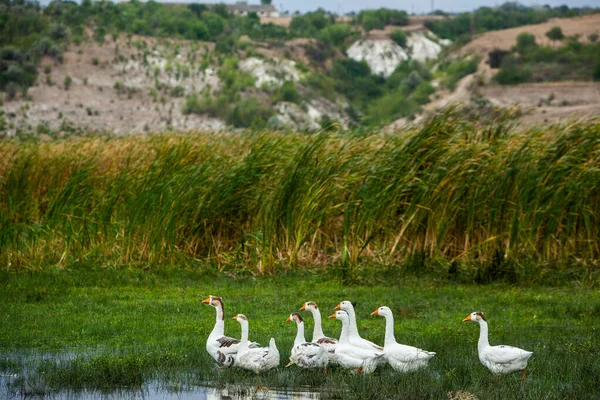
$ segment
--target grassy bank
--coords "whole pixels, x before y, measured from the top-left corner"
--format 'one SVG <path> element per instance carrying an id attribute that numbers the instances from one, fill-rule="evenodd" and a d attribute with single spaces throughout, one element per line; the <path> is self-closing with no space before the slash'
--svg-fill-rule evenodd
<path id="1" fill-rule="evenodd" d="M 9 271 L 69 268 L 91 264 L 115 267 L 152 263 L 173 264 L 201 260 L 222 269 L 247 270 L 270 273 L 306 265 L 334 265 L 351 282 L 364 265 L 377 264 L 392 268 L 402 265 L 415 271 L 436 271 L 482 282 L 495 280 L 560 283 L 564 278 L 592 285 L 598 282 L 600 207 L 600 124 L 586 123 L 518 129 L 504 122 L 484 127 L 446 114 L 418 130 L 386 135 L 263 133 L 239 135 L 169 135 L 117 138 L 85 138 L 40 142 L 1 141 L 0 150 L 0 266 Z"/>
<path id="2" fill-rule="evenodd" d="M 238 337 L 240 328 L 230 317 L 239 312 L 249 316 L 251 337 L 263 343 L 275 337 L 282 355 L 281 367 L 263 376 L 263 383 L 272 388 L 294 390 L 310 388 L 328 398 L 446 398 L 447 391 L 468 391 L 484 399 L 522 398 L 527 399 L 597 398 L 600 385 L 599 342 L 598 338 L 600 302 L 599 291 L 567 288 L 521 288 L 499 284 L 482 286 L 446 283 L 430 278 L 381 279 L 376 269 L 369 272 L 373 279 L 369 285 L 348 286 L 333 274 L 303 273 L 283 274 L 269 278 L 217 277 L 218 269 L 159 268 L 152 271 L 137 268 L 114 271 L 97 269 L 13 274 L 1 273 L 0 373 L 18 373 L 16 386 L 35 392 L 47 393 L 54 390 L 93 388 L 108 391 L 118 388 L 133 387 L 157 379 L 174 389 L 209 383 L 219 387 L 234 384 L 246 389 L 256 384 L 256 377 L 243 371 L 217 370 L 204 349 L 205 341 L 214 323 L 214 309 L 199 302 L 209 294 L 221 295 L 225 298 L 226 332 Z M 309 299 L 317 301 L 326 317 L 340 300 L 356 300 L 359 327 L 363 336 L 382 344 L 385 320 L 368 316 L 378 305 L 388 305 L 396 315 L 396 332 L 398 341 L 438 352 L 427 370 L 400 376 L 388 367 L 368 377 L 353 377 L 343 370 L 332 368 L 326 377 L 317 371 L 298 372 L 292 368 L 284 369 L 295 334 L 295 326 L 284 322 L 287 316 Z M 533 351 L 527 382 L 521 386 L 520 375 L 494 376 L 480 364 L 477 355 L 478 326 L 460 322 L 470 311 L 483 310 L 489 320 L 491 344 L 511 344 Z M 341 329 L 338 321 L 324 319 L 324 331 L 336 337 Z M 312 319 L 307 315 L 307 333 L 312 331 Z"/>

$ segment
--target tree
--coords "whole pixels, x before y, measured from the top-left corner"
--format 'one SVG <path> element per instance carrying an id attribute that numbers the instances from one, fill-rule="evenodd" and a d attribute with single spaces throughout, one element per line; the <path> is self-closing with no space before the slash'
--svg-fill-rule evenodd
<path id="1" fill-rule="evenodd" d="M 406 47 L 407 40 L 407 36 L 405 32 L 399 29 L 396 29 L 390 34 L 390 38 L 397 44 L 401 47 Z"/>
<path id="2" fill-rule="evenodd" d="M 553 42 L 558 41 L 562 41 L 565 37 L 560 27 L 557 26 L 552 28 L 547 32 L 546 33 L 546 37 L 547 37 Z"/>
<path id="3" fill-rule="evenodd" d="M 516 50 L 520 53 L 523 54 L 528 50 L 532 48 L 537 46 L 536 40 L 534 35 L 529 33 L 524 32 L 520 34 L 519 34 L 517 38 Z"/>
<path id="4" fill-rule="evenodd" d="M 261 0 L 261 4 L 266 5 L 270 5 L 272 4 L 272 0 Z"/>

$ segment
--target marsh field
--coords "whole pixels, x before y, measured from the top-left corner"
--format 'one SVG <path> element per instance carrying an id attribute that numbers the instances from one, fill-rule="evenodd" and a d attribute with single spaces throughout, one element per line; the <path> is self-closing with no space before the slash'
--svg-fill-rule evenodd
<path id="1" fill-rule="evenodd" d="M 521 128 L 506 121 L 480 125 L 447 112 L 417 129 L 392 134 L 332 132 L 314 134 L 270 132 L 218 135 L 168 133 L 148 136 L 64 138 L 46 142 L 18 139 L 0 141 L 0 392 L 10 397 L 64 397 L 97 391 L 99 396 L 142 395 L 150 384 L 162 387 L 162 395 L 192 393 L 200 387 L 225 388 L 232 397 L 269 397 L 271 392 L 253 394 L 258 378 L 241 370 L 217 369 L 204 347 L 214 322 L 214 309 L 200 303 L 210 293 L 225 299 L 226 334 L 239 337 L 239 324 L 229 319 L 237 312 L 249 316 L 250 338 L 265 345 L 274 336 L 282 356 L 281 367 L 262 375 L 262 384 L 279 393 L 307 391 L 319 398 L 444 398 L 473 395 L 481 399 L 594 399 L 600 397 L 600 268 L 600 124 L 595 121 Z M 339 336 L 339 321 L 325 319 L 342 299 L 355 301 L 361 335 L 382 344 L 385 321 L 368 315 L 378 306 L 387 305 L 394 311 L 397 341 L 437 352 L 427 369 L 404 376 L 386 367 L 369 376 L 354 376 L 333 366 L 327 373 L 284 368 L 297 328 L 284 320 L 307 300 L 316 301 L 322 310 L 325 334 Z M 484 311 L 490 324 L 490 343 L 515 345 L 534 352 L 524 384 L 519 374 L 495 376 L 480 364 L 477 355 L 478 326 L 460 322 L 471 311 Z M 312 317 L 306 316 L 308 337 L 312 330 Z"/>

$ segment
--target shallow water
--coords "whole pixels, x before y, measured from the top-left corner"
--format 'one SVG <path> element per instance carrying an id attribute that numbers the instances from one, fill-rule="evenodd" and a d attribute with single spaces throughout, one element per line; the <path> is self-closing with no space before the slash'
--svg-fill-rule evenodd
<path id="1" fill-rule="evenodd" d="M 52 390 L 44 384 L 43 378 L 35 373 L 39 364 L 45 361 L 52 361 L 60 364 L 79 357 L 85 357 L 95 354 L 95 350 L 82 353 L 63 351 L 58 353 L 31 351 L 20 351 L 0 354 L 0 359 L 15 361 L 21 368 L 17 371 L 0 371 L 0 400 L 42 399 L 61 400 L 81 399 L 85 400 L 116 399 L 175 400 L 199 399 L 216 400 L 272 399 L 287 400 L 311 400 L 320 398 L 320 394 L 309 390 L 303 391 L 287 391 L 280 388 L 271 390 L 258 390 L 253 386 L 240 384 L 228 385 L 223 388 L 209 385 L 173 384 L 157 380 L 142 384 L 140 387 L 124 387 L 107 390 L 86 389 L 82 390 Z"/>
<path id="2" fill-rule="evenodd" d="M 45 391 L 41 388 L 21 387 L 18 382 L 19 375 L 15 374 L 1 374 L 0 379 L 0 399 L 14 400 L 29 399 L 67 400 L 75 399 L 94 400 L 130 399 L 151 400 L 186 400 L 190 399 L 201 400 L 234 400 L 257 399 L 298 400 L 311 400 L 320 398 L 319 393 L 304 391 L 257 390 L 253 387 L 233 386 L 222 388 L 218 388 L 206 386 L 192 386 L 184 388 L 169 388 L 157 382 L 145 384 L 138 388 L 116 389 L 112 391 L 85 390 L 79 391 Z"/>

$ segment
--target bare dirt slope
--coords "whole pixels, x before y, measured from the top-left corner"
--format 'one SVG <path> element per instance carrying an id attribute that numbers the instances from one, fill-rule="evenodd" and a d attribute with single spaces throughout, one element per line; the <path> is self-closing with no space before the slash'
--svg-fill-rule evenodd
<path id="1" fill-rule="evenodd" d="M 483 34 L 461 48 L 460 54 L 475 53 L 487 56 L 488 52 L 496 48 L 504 50 L 508 50 L 515 45 L 517 37 L 521 33 L 526 32 L 535 35 L 538 44 L 548 45 L 552 43 L 545 35 L 551 28 L 556 26 L 560 27 L 566 36 L 581 35 L 580 42 L 586 42 L 589 34 L 596 33 L 600 34 L 600 14 L 592 15 L 574 18 L 552 19 L 544 23 L 533 25 L 527 25 L 519 27 L 497 31 L 487 32 Z"/>
<path id="2" fill-rule="evenodd" d="M 209 88 L 215 89 L 219 88 L 219 81 L 212 69 L 200 70 L 199 66 L 203 54 L 209 51 L 213 44 L 170 40 L 160 40 L 144 37 L 134 37 L 130 40 L 122 38 L 115 41 L 109 39 L 102 45 L 90 42 L 78 46 L 72 45 L 64 54 L 64 62 L 60 63 L 48 58 L 42 60 L 39 66 L 38 84 L 28 90 L 28 98 L 19 97 L 12 101 L 5 101 L 3 109 L 14 129 L 21 127 L 35 130 L 39 126 L 46 126 L 54 130 L 61 130 L 69 125 L 89 131 L 109 131 L 117 134 L 175 129 L 182 130 L 219 130 L 225 127 L 221 121 L 194 115 L 184 115 L 182 111 L 186 95 Z M 65 79 L 68 75 L 73 80 L 69 88 L 65 88 Z M 50 72 L 46 74 L 46 67 Z"/>
<path id="3" fill-rule="evenodd" d="M 490 68 L 487 62 L 488 52 L 496 48 L 506 50 L 515 45 L 517 36 L 521 33 L 526 32 L 534 34 L 538 43 L 546 45 L 553 45 L 545 35 L 551 27 L 560 26 L 566 36 L 580 35 L 580 41 L 587 42 L 589 34 L 600 33 L 600 14 L 568 19 L 552 19 L 545 23 L 484 33 L 460 49 L 456 54 L 479 54 L 482 59 L 477 72 L 465 77 L 458 83 L 454 92 L 440 92 L 440 97 L 424 106 L 425 111 L 433 111 L 451 104 L 468 103 L 473 93 L 477 92 L 496 106 L 505 107 L 519 105 L 526 112 L 520 120 L 525 124 L 545 122 L 559 122 L 574 118 L 588 118 L 600 115 L 600 84 L 589 82 L 571 82 L 528 84 L 511 86 L 502 86 L 491 83 L 491 79 L 497 71 Z M 477 86 L 477 80 L 488 83 L 484 86 Z"/>

